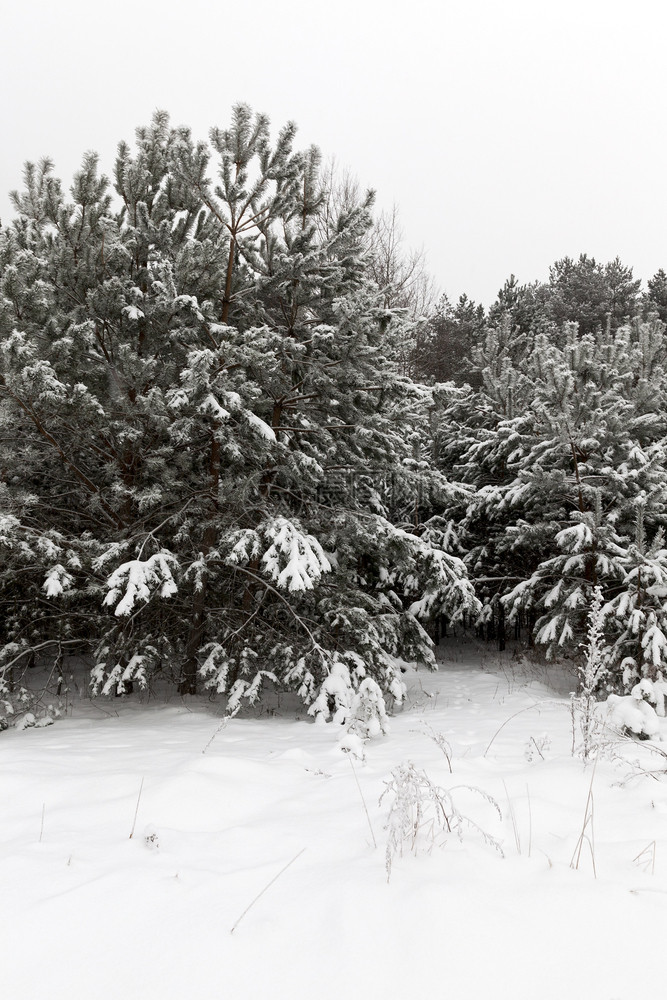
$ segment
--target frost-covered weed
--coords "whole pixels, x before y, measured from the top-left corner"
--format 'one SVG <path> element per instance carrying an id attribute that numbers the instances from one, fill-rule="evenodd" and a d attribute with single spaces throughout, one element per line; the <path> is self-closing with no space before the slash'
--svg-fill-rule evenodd
<path id="1" fill-rule="evenodd" d="M 545 761 L 545 754 L 551 745 L 551 739 L 548 734 L 544 734 L 536 738 L 531 735 L 526 743 L 524 750 L 524 757 L 530 763 L 537 757 Z"/>
<path id="2" fill-rule="evenodd" d="M 388 795 L 389 805 L 385 827 L 388 835 L 385 856 L 387 879 L 390 879 L 394 857 L 402 855 L 407 850 L 417 855 L 421 845 L 429 854 L 435 846 L 442 846 L 450 835 L 455 835 L 462 841 L 464 830 L 478 834 L 485 843 L 504 855 L 500 843 L 475 822 L 458 809 L 452 793 L 463 789 L 474 792 L 493 806 L 501 820 L 502 815 L 497 802 L 484 791 L 473 786 L 461 785 L 446 789 L 432 781 L 425 771 L 419 769 L 408 760 L 395 767 L 380 798 L 380 804 Z"/>
<path id="3" fill-rule="evenodd" d="M 440 732 L 436 732 L 429 724 L 425 723 L 423 727 L 424 732 L 439 748 L 445 757 L 448 765 L 449 773 L 453 773 L 452 764 L 452 747 L 444 735 Z"/>
<path id="4" fill-rule="evenodd" d="M 580 690 L 578 694 L 571 694 L 571 705 L 573 724 L 573 752 L 579 753 L 586 764 L 598 748 L 604 731 L 604 722 L 600 714 L 596 693 L 606 672 L 606 664 L 604 658 L 604 626 L 605 612 L 602 588 L 598 586 L 593 589 L 593 597 L 588 618 L 588 639 L 585 658 L 580 669 Z M 576 744 L 575 719 L 577 720 L 580 736 L 580 744 Z"/>

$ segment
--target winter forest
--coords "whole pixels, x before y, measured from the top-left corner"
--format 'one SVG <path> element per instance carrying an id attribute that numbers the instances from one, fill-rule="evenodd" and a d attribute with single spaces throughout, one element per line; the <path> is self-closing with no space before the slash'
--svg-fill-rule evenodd
<path id="1" fill-rule="evenodd" d="M 17 216 L 0 230 L 0 417 L 1 423 L 0 724 L 44 716 L 72 681 L 109 696 L 167 684 L 180 693 L 216 692 L 232 714 L 270 688 L 296 692 L 311 714 L 340 722 L 371 717 L 379 724 L 403 698 L 405 664 L 434 665 L 434 639 L 468 630 L 503 650 L 509 637 L 551 658 L 582 659 L 599 590 L 600 647 L 594 693 L 628 694 L 642 681 L 642 698 L 660 709 L 667 626 L 667 583 L 665 442 L 667 431 L 667 275 L 661 270 L 642 287 L 619 259 L 603 264 L 585 255 L 555 261 L 546 282 L 521 285 L 510 276 L 487 311 L 464 296 L 455 304 L 436 296 L 420 255 L 403 251 L 395 217 L 374 214 L 373 194 L 322 166 L 318 149 L 297 150 L 291 123 L 273 138 L 266 118 L 238 104 L 227 129 L 213 129 L 205 144 L 158 112 L 132 145 L 120 143 L 111 181 L 89 153 L 68 191 L 47 160 L 25 166 L 24 189 L 11 195 Z"/>
<path id="2" fill-rule="evenodd" d="M 407 248 L 397 210 L 383 212 L 355 178 L 243 103 L 202 142 L 161 112 L 119 146 L 109 178 L 95 153 L 87 153 L 73 180 L 60 180 L 50 159 L 26 164 L 12 218 L 0 225 L 0 937 L 7 950 L 2 989 L 17 1000 L 45 993 L 53 1000 L 177 1000 L 218 996 L 257 1000 L 364 1000 L 449 995 L 480 1000 L 630 1000 L 664 980 L 664 933 L 658 896 L 667 892 L 664 858 L 667 620 L 667 273 L 660 270 L 642 285 L 627 262 L 580 256 L 556 258 L 545 280 L 523 284 L 510 274 L 490 306 L 440 294 L 423 252 Z M 639 950 L 618 929 L 641 928 Z"/>

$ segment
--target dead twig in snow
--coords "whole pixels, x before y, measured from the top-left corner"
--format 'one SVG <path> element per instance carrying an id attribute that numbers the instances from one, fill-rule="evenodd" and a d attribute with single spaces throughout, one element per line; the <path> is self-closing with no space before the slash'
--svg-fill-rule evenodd
<path id="1" fill-rule="evenodd" d="M 634 863 L 640 866 L 646 871 L 650 870 L 653 876 L 655 873 L 656 847 L 656 841 L 652 840 L 633 860 Z"/>
<path id="2" fill-rule="evenodd" d="M 512 800 L 510 797 L 505 781 L 503 779 L 503 785 L 507 799 L 509 812 L 511 820 L 517 853 L 521 856 L 521 844 L 516 817 Z"/>

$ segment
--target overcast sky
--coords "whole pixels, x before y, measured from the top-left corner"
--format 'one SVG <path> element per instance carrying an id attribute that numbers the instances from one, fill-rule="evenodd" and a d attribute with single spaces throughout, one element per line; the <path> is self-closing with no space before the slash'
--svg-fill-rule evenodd
<path id="1" fill-rule="evenodd" d="M 69 182 L 84 150 L 98 150 L 104 171 L 111 172 L 116 144 L 160 107 L 169 110 L 174 124 L 188 124 L 197 138 L 205 138 L 211 125 L 227 125 L 231 105 L 242 100 L 269 115 L 276 129 L 289 119 L 297 121 L 301 145 L 317 144 L 377 191 L 380 206 L 398 205 L 407 243 L 424 249 L 439 287 L 455 300 L 463 291 L 488 305 L 510 272 L 523 281 L 546 278 L 550 262 L 587 251 L 603 262 L 619 255 L 644 281 L 667 262 L 667 69 L 667 5 L 664 1 L 540 0 L 402 0 L 234 0 L 116 0 L 112 3 L 8 1 L 2 5 L 0 45 L 3 98 L 0 110 L 0 217 L 10 218 L 7 191 L 20 185 L 23 161 L 49 154 L 56 162 L 56 173 Z"/>

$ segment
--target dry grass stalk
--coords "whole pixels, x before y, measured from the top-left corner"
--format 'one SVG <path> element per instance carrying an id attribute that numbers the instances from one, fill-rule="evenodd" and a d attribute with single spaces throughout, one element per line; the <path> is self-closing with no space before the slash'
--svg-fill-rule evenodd
<path id="1" fill-rule="evenodd" d="M 304 852 L 307 849 L 304 847 L 271 879 L 243 911 L 230 930 L 230 934 L 233 934 L 236 928 L 243 918 L 253 906 L 270 887 Z"/>
<path id="2" fill-rule="evenodd" d="M 503 785 L 507 799 L 509 812 L 512 825 L 516 848 L 519 855 L 521 855 L 521 844 L 516 817 L 512 800 L 509 795 L 507 787 L 503 780 Z"/>
<path id="3" fill-rule="evenodd" d="M 590 850 L 594 877 L 597 878 L 595 854 L 594 817 L 594 806 L 593 785 L 597 763 L 597 757 L 592 770 L 581 832 L 570 863 L 571 868 L 578 870 L 584 843 L 588 844 Z"/>
<path id="4" fill-rule="evenodd" d="M 633 860 L 633 862 L 643 868 L 644 872 L 650 869 L 651 875 L 655 875 L 656 847 L 656 841 L 652 840 Z"/>
<path id="5" fill-rule="evenodd" d="M 347 756 L 352 770 L 366 816 L 374 847 L 377 848 L 377 843 L 366 802 L 363 794 L 353 762 L 349 753 Z"/>
<path id="6" fill-rule="evenodd" d="M 136 822 L 139 808 L 140 801 L 142 793 L 144 781 L 144 777 L 142 777 L 138 796 L 135 811 L 133 822 L 130 834 L 128 839 L 132 839 L 135 831 Z"/>

